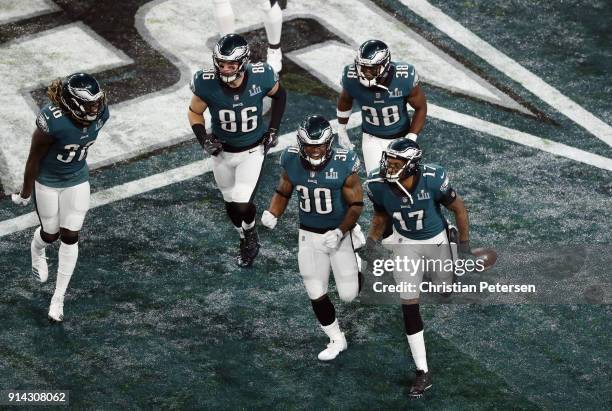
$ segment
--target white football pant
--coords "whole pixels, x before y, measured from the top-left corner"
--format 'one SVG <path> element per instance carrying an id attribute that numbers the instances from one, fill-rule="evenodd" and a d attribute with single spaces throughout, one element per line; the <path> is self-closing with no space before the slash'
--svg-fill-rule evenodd
<path id="1" fill-rule="evenodd" d="M 35 181 L 35 198 L 36 210 L 40 219 L 43 231 L 49 234 L 56 234 L 60 227 L 72 231 L 80 231 L 90 204 L 90 185 L 88 181 L 71 187 L 61 188 L 48 187 Z"/>
<path id="2" fill-rule="evenodd" d="M 362 135 L 362 151 L 367 174 L 379 167 L 382 154 L 392 140 L 376 137 L 364 132 Z"/>
<path id="3" fill-rule="evenodd" d="M 382 243 L 385 247 L 393 251 L 393 260 L 398 256 L 402 258 L 405 256 L 415 262 L 422 261 L 422 263 L 416 265 L 416 269 L 408 271 L 404 269 L 394 271 L 394 277 L 396 284 L 400 285 L 402 283 L 413 284 L 413 291 L 400 293 L 400 299 L 407 300 L 418 298 L 420 293 L 419 287 L 423 280 L 424 273 L 426 272 L 430 275 L 432 283 L 437 284 L 452 284 L 453 280 L 454 269 L 444 270 L 447 261 L 454 261 L 446 230 L 442 230 L 439 234 L 432 238 L 425 240 L 415 240 L 406 238 L 397 232 L 394 227 L 393 234 L 383 240 Z M 411 264 L 410 268 L 415 268 Z"/>
<path id="4" fill-rule="evenodd" d="M 330 269 L 332 269 L 339 296 L 342 300 L 348 302 L 353 300 L 358 294 L 359 289 L 357 260 L 353 245 L 351 232 L 347 233 L 341 241 L 339 247 L 334 250 L 329 248 L 323 244 L 323 236 L 325 235 L 299 229 L 299 242 L 298 263 L 300 272 L 308 295 L 311 300 L 317 299 L 327 293 Z"/>
<path id="5" fill-rule="evenodd" d="M 246 203 L 250 202 L 259 180 L 264 160 L 264 149 L 263 145 L 260 145 L 242 152 L 237 153 L 223 152 L 216 156 L 212 156 L 212 166 L 214 177 L 218 187 L 222 194 L 225 202 L 231 202 Z"/>

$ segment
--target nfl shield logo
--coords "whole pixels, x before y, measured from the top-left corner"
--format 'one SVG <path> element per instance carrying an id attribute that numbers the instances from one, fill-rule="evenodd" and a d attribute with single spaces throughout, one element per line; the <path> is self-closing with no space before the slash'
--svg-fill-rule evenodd
<path id="1" fill-rule="evenodd" d="M 377 99 L 381 98 L 381 93 L 378 93 L 377 91 L 376 96 Z"/>
<path id="2" fill-rule="evenodd" d="M 238 101 L 239 99 L 239 95 L 234 95 L 234 101 Z"/>
<path id="3" fill-rule="evenodd" d="M 311 171 L 310 172 L 310 177 L 313 178 L 315 177 L 315 172 Z"/>

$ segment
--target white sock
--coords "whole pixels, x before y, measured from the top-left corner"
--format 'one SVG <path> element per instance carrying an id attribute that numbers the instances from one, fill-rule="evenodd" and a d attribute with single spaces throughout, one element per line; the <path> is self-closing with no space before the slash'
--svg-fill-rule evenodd
<path id="1" fill-rule="evenodd" d="M 234 33 L 235 22 L 235 18 L 233 10 L 231 4 L 229 0 L 214 0 L 215 17 L 219 31 L 222 36 L 230 33 Z"/>
<path id="2" fill-rule="evenodd" d="M 326 334 L 330 339 L 331 340 L 337 341 L 342 339 L 342 333 L 337 319 L 335 319 L 333 323 L 329 325 L 325 326 L 321 325 L 321 327 Z"/>
<path id="3" fill-rule="evenodd" d="M 54 297 L 63 297 L 66 291 L 78 259 L 78 242 L 73 244 L 67 244 L 61 241 L 58 254 L 58 270 Z"/>
<path id="4" fill-rule="evenodd" d="M 242 227 L 240 227 L 234 226 L 234 227 L 238 233 L 241 239 L 243 239 L 245 238 L 244 233 L 244 231 Z"/>
<path id="5" fill-rule="evenodd" d="M 35 231 L 32 239 L 31 244 L 32 249 L 36 250 L 39 254 L 43 252 L 43 251 L 49 244 L 43 240 L 40 234 L 41 230 L 41 229 L 40 225 Z"/>
<path id="6" fill-rule="evenodd" d="M 269 45 L 275 45 L 280 44 L 282 28 L 282 11 L 278 3 L 275 3 L 271 8 L 269 0 L 260 0 L 260 6 L 263 16 L 263 21 Z"/>
<path id="7" fill-rule="evenodd" d="M 422 370 L 427 373 L 428 371 L 426 356 L 426 350 L 424 341 L 423 330 L 422 330 L 417 333 L 412 335 L 407 335 L 407 337 L 411 352 L 417 369 Z"/>

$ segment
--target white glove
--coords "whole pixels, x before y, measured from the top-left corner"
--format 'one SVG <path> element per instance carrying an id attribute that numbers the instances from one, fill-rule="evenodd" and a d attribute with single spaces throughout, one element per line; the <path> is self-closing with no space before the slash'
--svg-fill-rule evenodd
<path id="1" fill-rule="evenodd" d="M 31 196 L 26 198 L 21 197 L 21 195 L 20 193 L 16 193 L 11 195 L 12 202 L 17 205 L 26 206 L 28 205 L 31 199 Z"/>
<path id="2" fill-rule="evenodd" d="M 261 219 L 261 223 L 266 227 L 270 229 L 274 229 L 277 223 L 278 219 L 277 217 L 267 210 L 265 210 L 262 215 Z"/>
<path id="3" fill-rule="evenodd" d="M 354 144 L 352 144 L 348 136 L 347 130 L 346 128 L 346 124 L 338 124 L 337 132 L 338 136 L 338 143 L 342 148 L 346 149 L 351 150 L 354 148 Z"/>
<path id="4" fill-rule="evenodd" d="M 323 236 L 323 242 L 326 247 L 333 249 L 337 249 L 344 235 L 340 229 L 334 229 L 336 230 L 331 230 L 326 232 Z"/>

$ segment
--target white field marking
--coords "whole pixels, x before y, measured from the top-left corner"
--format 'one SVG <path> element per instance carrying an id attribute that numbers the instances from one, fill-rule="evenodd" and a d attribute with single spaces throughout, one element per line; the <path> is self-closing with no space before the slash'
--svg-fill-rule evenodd
<path id="1" fill-rule="evenodd" d="M 428 116 L 436 118 L 474 130 L 533 148 L 535 148 L 549 153 L 610 171 L 612 171 L 612 159 L 579 149 L 547 139 L 538 137 L 530 134 L 506 127 L 438 106 L 432 104 L 428 104 Z"/>
<path id="2" fill-rule="evenodd" d="M 21 0 L 2 0 L 2 3 L 0 7 L 0 24 L 4 25 L 11 22 L 22 20 L 34 17 L 39 15 L 46 14 L 60 10 L 59 7 L 49 0 L 29 0 L 25 1 Z"/>
<path id="3" fill-rule="evenodd" d="M 344 40 L 349 46 L 331 41 L 292 52 L 292 57 L 302 55 L 304 60 L 311 62 L 311 66 L 317 67 L 321 65 L 333 64 L 339 68 L 333 81 L 338 83 L 344 66 L 353 63 L 356 51 L 361 43 L 372 38 L 384 40 L 390 47 L 393 60 L 407 62 L 415 66 L 420 78 L 431 84 L 458 93 L 466 95 L 528 114 L 533 114 L 513 99 L 456 60 L 439 49 L 429 41 L 412 30 L 393 16 L 377 6 L 371 0 L 345 1 L 310 0 L 306 2 L 289 2 L 283 14 L 285 20 L 300 17 L 312 18 Z M 340 54 L 334 54 L 338 48 L 343 49 Z"/>
<path id="4" fill-rule="evenodd" d="M 431 116 L 446 121 L 499 137 L 506 140 L 522 144 L 611 171 L 612 171 L 612 160 L 587 152 L 501 126 L 470 116 L 448 110 L 431 104 L 429 108 Z M 175 183 L 187 180 L 204 174 L 212 170 L 211 159 L 204 159 L 190 164 L 126 183 L 94 193 L 91 199 L 91 208 L 99 207 L 107 204 L 134 196 Z M 39 221 L 36 213 L 32 212 L 24 215 L 0 222 L 0 237 L 8 235 L 38 225 Z M 272 149 L 270 153 L 278 152 L 295 143 L 295 131 L 281 135 L 278 146 Z M 361 126 L 361 114 L 357 112 L 352 114 L 348 124 L 349 129 Z M 330 121 L 333 128 L 337 129 L 337 120 Z"/>
<path id="5" fill-rule="evenodd" d="M 589 112 L 538 77 L 464 27 L 459 23 L 443 13 L 442 11 L 425 0 L 400 0 L 404 5 L 459 43 L 479 56 L 485 61 L 515 81 L 519 83 L 526 89 L 609 145 L 612 146 L 612 127 Z"/>
<path id="6" fill-rule="evenodd" d="M 110 106 L 111 118 L 102 131 L 88 157 L 90 168 L 94 169 L 184 141 L 191 131 L 185 117 L 191 96 L 188 84 L 193 73 L 199 68 L 212 66 L 210 40 L 218 37 L 212 4 L 179 0 L 154 0 L 141 7 L 135 15 L 135 25 L 142 37 L 174 64 L 182 74 L 177 83 L 163 90 Z M 517 103 L 440 51 L 368 0 L 360 0 L 358 8 L 349 0 L 330 2 L 326 0 L 312 0 L 308 2 L 292 2 L 284 13 L 285 18 L 306 17 L 316 19 L 350 44 L 354 49 L 370 35 L 384 38 L 395 51 L 395 56 L 400 60 L 415 56 L 411 61 L 428 81 L 470 95 L 521 110 Z M 0 144 L 8 152 L 6 156 L 0 156 L 0 176 L 5 193 L 16 192 L 21 184 L 24 160 L 27 156 L 36 108 L 31 102 L 29 110 L 11 110 L 0 113 L 0 123 L 7 123 L 11 128 L 0 125 L 0 134 L 5 133 L 11 145 Z M 23 73 L 28 73 L 28 78 L 43 78 L 31 74 L 27 67 L 18 67 L 32 60 L 44 67 L 72 62 L 79 64 L 93 57 L 99 62 L 109 61 L 104 54 L 80 44 L 82 36 L 76 35 L 69 38 L 37 43 L 38 48 L 14 57 L 18 59 L 6 70 L 19 71 L 22 76 L 7 83 L 18 84 L 29 81 Z M 261 27 L 261 11 L 249 0 L 235 0 L 234 7 L 242 12 L 236 14 L 236 30 L 241 32 Z M 51 58 L 44 58 L 47 42 L 59 52 Z M 82 66 L 62 71 L 61 76 L 67 72 L 88 69 L 84 62 Z M 0 74 L 4 74 L 1 63 L 6 44 L 0 50 Z M 355 21 L 367 22 L 368 31 L 357 25 Z M 67 44 L 70 52 L 78 55 L 70 58 L 65 57 Z M 12 97 L 9 103 L 0 107 L 12 107 Z M 16 96 L 20 100 L 27 100 L 27 96 Z M 326 59 L 333 60 L 337 56 L 329 55 Z M 197 33 L 187 37 L 184 33 Z M 115 49 L 107 47 L 106 53 Z M 353 19 L 345 19 L 352 13 Z M 77 56 L 85 51 L 86 56 Z"/>
<path id="7" fill-rule="evenodd" d="M 499 125 L 435 105 L 430 102 L 428 106 L 428 117 L 435 118 L 501 138 L 509 141 L 545 151 L 550 153 L 607 170 L 612 170 L 612 160 L 592 153 L 516 130 Z M 316 46 L 309 48 L 288 53 L 290 57 L 313 74 L 322 82 L 338 92 L 342 90 L 336 74 L 342 71 L 342 60 L 355 53 L 347 47 L 336 42 L 326 42 L 318 46 L 322 48 L 333 49 L 333 53 L 337 58 L 327 61 L 324 65 L 319 59 L 325 53 L 317 53 Z M 413 109 L 408 105 L 409 110 Z"/>
<path id="8" fill-rule="evenodd" d="M 25 163 L 30 145 L 31 134 L 35 127 L 35 116 L 37 108 L 29 93 L 33 89 L 49 83 L 52 79 L 78 71 L 100 71 L 134 62 L 122 52 L 112 46 L 82 23 L 72 23 L 3 44 L 0 50 L 0 77 L 5 79 L 5 87 L 0 95 L 0 106 L 3 110 L 0 114 L 0 180 L 6 193 L 18 191 L 21 185 Z"/>
<path id="9" fill-rule="evenodd" d="M 90 209 L 96 208 L 107 204 L 131 197 L 175 183 L 190 179 L 204 174 L 212 170 L 212 161 L 209 159 L 205 159 L 183 166 L 143 178 L 115 186 L 92 194 L 91 198 Z M 8 235 L 38 225 L 39 221 L 35 211 L 24 215 L 0 222 L 0 237 Z M 280 151 L 296 142 L 295 137 L 297 130 L 280 136 L 278 146 L 269 151 L 272 153 Z M 354 127 L 358 125 L 352 121 L 348 127 Z M 4 200 L 7 204 L 11 201 L 8 198 Z M 185 141 L 193 137 L 185 136 Z M 333 121 L 332 125 L 337 125 L 337 122 Z"/>

